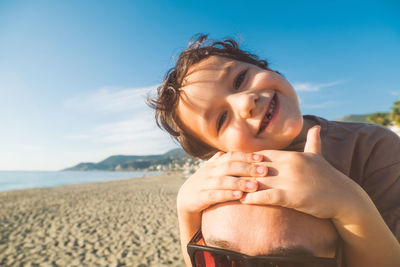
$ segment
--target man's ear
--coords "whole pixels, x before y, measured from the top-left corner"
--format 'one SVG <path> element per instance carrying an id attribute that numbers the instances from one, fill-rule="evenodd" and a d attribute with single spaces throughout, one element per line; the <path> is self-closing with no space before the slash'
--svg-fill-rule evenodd
<path id="1" fill-rule="evenodd" d="M 306 142 L 304 149 L 304 152 L 306 152 L 318 154 L 322 154 L 321 142 L 320 135 L 320 131 L 321 127 L 319 126 L 314 126 L 308 130 Z"/>

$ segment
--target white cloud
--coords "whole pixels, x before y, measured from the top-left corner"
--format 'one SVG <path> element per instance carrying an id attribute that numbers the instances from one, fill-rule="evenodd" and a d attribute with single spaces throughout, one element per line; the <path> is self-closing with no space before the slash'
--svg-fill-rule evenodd
<path id="1" fill-rule="evenodd" d="M 81 141 L 98 143 L 109 144 L 119 144 L 127 142 L 142 142 L 156 138 L 165 138 L 166 134 L 161 131 L 156 125 L 153 112 L 143 104 L 143 106 L 137 110 L 129 113 L 127 119 L 112 121 L 114 122 L 102 123 L 91 126 L 89 129 L 82 132 L 72 133 L 65 135 L 64 138 L 74 141 Z"/>
<path id="2" fill-rule="evenodd" d="M 160 130 L 156 125 L 153 111 L 145 104 L 145 99 L 150 90 L 154 91 L 155 87 L 153 87 L 113 90 L 103 88 L 84 97 L 83 96 L 72 98 L 66 101 L 66 105 L 71 108 L 79 108 L 87 113 L 97 114 L 100 119 L 103 115 L 97 113 L 102 110 L 102 114 L 107 113 L 107 120 L 110 121 L 109 114 L 114 114 L 112 122 L 106 122 L 104 119 L 102 123 L 94 124 L 87 123 L 88 129 L 74 132 L 64 135 L 64 138 L 76 144 L 80 143 L 85 145 L 92 144 L 92 147 L 96 147 L 97 152 L 103 155 L 107 152 L 109 155 L 122 154 L 157 154 L 162 153 L 177 146 L 166 133 Z"/>
<path id="3" fill-rule="evenodd" d="M 314 92 L 318 91 L 323 88 L 335 86 L 341 84 L 342 84 L 346 81 L 333 81 L 335 82 L 321 83 L 320 84 L 305 82 L 295 82 L 293 85 L 296 91 L 310 92 Z"/>
<path id="4" fill-rule="evenodd" d="M 139 109 L 145 106 L 145 101 L 148 93 L 155 90 L 156 86 L 149 86 L 151 87 L 135 88 L 127 88 L 123 89 L 116 87 L 103 87 L 93 92 L 83 95 L 73 97 L 66 100 L 64 104 L 68 109 L 73 109 L 107 112 L 119 112 L 135 110 Z"/>
<path id="5" fill-rule="evenodd" d="M 177 146 L 166 133 L 161 130 L 156 126 L 153 115 L 149 110 L 147 111 L 135 113 L 131 118 L 124 120 L 108 123 L 98 125 L 81 135 L 89 137 L 85 140 L 79 140 L 85 142 L 89 142 L 102 151 L 101 154 L 108 153 L 108 156 L 118 154 L 158 154 L 163 153 Z"/>
<path id="6" fill-rule="evenodd" d="M 400 91 L 391 91 L 389 92 L 392 96 L 396 96 L 399 97 L 400 95 Z"/>
<path id="7" fill-rule="evenodd" d="M 91 130 L 92 137 L 95 142 L 108 143 L 116 143 L 129 142 L 134 141 L 141 142 L 141 140 L 162 137 L 163 135 L 160 129 L 157 128 L 152 112 L 149 110 L 143 110 L 135 113 L 130 119 L 99 125 Z"/>
<path id="8" fill-rule="evenodd" d="M 153 111 L 146 105 L 145 100 L 148 94 L 155 91 L 156 86 L 152 86 L 141 88 L 127 88 L 105 87 L 90 93 L 70 98 L 64 103 L 67 108 L 75 110 L 81 113 L 83 112 L 90 117 L 96 116 L 96 123 L 93 121 L 88 121 L 84 124 L 84 128 L 73 130 L 63 137 L 73 144 L 89 149 L 93 154 L 107 156 L 118 154 L 159 154 L 164 152 L 177 146 L 166 133 L 160 130 L 156 125 Z"/>

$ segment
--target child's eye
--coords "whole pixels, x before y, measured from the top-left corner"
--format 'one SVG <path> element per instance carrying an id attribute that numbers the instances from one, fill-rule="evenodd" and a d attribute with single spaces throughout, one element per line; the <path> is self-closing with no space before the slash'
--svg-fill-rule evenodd
<path id="1" fill-rule="evenodd" d="M 249 69 L 247 69 L 243 71 L 238 74 L 234 82 L 234 87 L 236 90 L 239 89 L 244 80 L 246 76 L 246 74 L 248 70 Z"/>
<path id="2" fill-rule="evenodd" d="M 227 112 L 224 112 L 219 118 L 217 124 L 217 132 L 219 132 L 225 121 L 227 116 Z"/>

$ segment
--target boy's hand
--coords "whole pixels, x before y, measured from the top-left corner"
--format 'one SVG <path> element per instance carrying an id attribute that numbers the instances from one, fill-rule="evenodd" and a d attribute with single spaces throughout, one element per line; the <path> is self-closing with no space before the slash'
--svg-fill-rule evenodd
<path id="1" fill-rule="evenodd" d="M 195 213 L 199 213 L 211 205 L 222 202 L 241 199 L 243 192 L 253 192 L 257 190 L 257 181 L 253 178 L 267 175 L 267 169 L 264 165 L 254 164 L 262 160 L 262 156 L 250 153 L 232 152 L 226 153 L 218 152 L 194 173 L 182 186 L 179 191 L 177 199 L 178 212 Z"/>
<path id="2" fill-rule="evenodd" d="M 187 266 L 190 266 L 190 259 L 185 246 L 201 226 L 201 212 L 210 206 L 217 203 L 240 199 L 244 192 L 253 192 L 257 190 L 258 184 L 254 177 L 266 176 L 268 171 L 266 167 L 259 164 L 263 156 L 250 153 L 234 152 L 225 153 L 218 152 L 202 166 L 190 177 L 187 179 L 178 192 L 177 201 L 178 218 L 180 231 L 181 246 L 185 261 Z"/>
<path id="3" fill-rule="evenodd" d="M 269 170 L 269 176 L 264 178 L 258 178 L 259 186 L 259 191 L 246 194 L 241 200 L 242 203 L 253 204 L 276 205 L 294 209 L 320 218 L 338 218 L 350 214 L 356 204 L 361 206 L 365 193 L 357 184 L 332 166 L 322 157 L 321 150 L 321 143 L 319 133 L 320 127 L 312 127 L 308 133 L 304 153 L 298 152 L 281 151 L 269 150 L 258 152 L 264 156 L 265 164 Z"/>

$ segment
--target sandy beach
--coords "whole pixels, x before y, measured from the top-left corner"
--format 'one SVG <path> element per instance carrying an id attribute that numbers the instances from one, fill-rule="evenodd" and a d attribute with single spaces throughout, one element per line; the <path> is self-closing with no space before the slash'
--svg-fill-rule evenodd
<path id="1" fill-rule="evenodd" d="M 179 173 L 117 181 L 89 184 L 72 185 L 50 188 L 19 190 L 0 193 L 0 266 L 157 266 L 184 266 L 180 250 L 175 202 L 177 192 L 180 186 L 184 181 L 183 175 Z"/>

